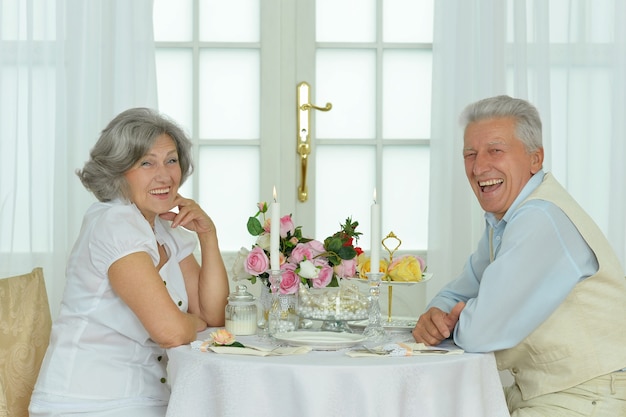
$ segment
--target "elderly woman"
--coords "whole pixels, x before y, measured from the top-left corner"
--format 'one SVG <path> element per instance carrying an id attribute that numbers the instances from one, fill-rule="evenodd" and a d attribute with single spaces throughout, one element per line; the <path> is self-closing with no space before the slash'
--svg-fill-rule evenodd
<path id="1" fill-rule="evenodd" d="M 77 172 L 83 184 L 100 201 L 93 204 L 85 215 L 80 233 L 68 262 L 66 287 L 59 316 L 54 323 L 50 342 L 32 398 L 30 408 L 30 416 L 88 415 L 93 416 L 164 416 L 170 394 L 166 376 L 166 349 L 194 341 L 197 332 L 209 326 L 222 326 L 228 291 L 227 274 L 220 254 L 215 224 L 197 203 L 178 194 L 179 187 L 192 172 L 190 142 L 181 127 L 150 109 L 136 108 L 125 111 L 112 120 L 103 131 L 83 169 Z M 199 241 L 201 253 L 200 264 L 192 252 Z"/>

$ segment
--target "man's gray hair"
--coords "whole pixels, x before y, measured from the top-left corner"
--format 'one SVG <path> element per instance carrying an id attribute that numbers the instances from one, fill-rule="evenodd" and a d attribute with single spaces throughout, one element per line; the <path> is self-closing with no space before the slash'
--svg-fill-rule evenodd
<path id="1" fill-rule="evenodd" d="M 152 147 L 159 136 L 166 134 L 170 136 L 175 143 L 182 175 L 181 185 L 193 171 L 191 151 L 191 143 L 183 129 L 170 119 L 154 110 L 146 108 L 132 108 L 121 113 L 112 120 L 102 132 L 98 140 L 90 153 L 90 158 L 85 164 L 82 170 L 77 170 L 76 173 L 87 190 L 91 191 L 99 201 L 108 201 L 118 198 L 129 200 L 130 196 L 130 190 L 124 174 L 136 164 Z"/>
<path id="2" fill-rule="evenodd" d="M 501 95 L 493 97 L 482 99 L 467 106 L 461 114 L 460 119 L 461 126 L 465 129 L 471 123 L 487 119 L 506 117 L 513 117 L 516 121 L 516 135 L 519 140 L 523 142 L 527 152 L 532 152 L 543 147 L 542 142 L 542 124 L 540 116 L 535 106 L 524 100 L 515 98 L 505 95 Z"/>

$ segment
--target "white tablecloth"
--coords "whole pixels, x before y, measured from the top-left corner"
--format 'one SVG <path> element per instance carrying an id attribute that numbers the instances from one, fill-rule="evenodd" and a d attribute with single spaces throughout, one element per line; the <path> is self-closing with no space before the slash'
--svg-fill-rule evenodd
<path id="1" fill-rule="evenodd" d="M 224 416 L 321 417 L 399 417 L 403 416 L 436 417 L 509 417 L 493 354 L 436 355 L 403 357 L 373 357 L 351 358 L 344 351 L 315 351 L 302 355 L 264 357 L 222 354 L 194 350 L 187 345 L 169 350 L 169 380 L 172 390 L 167 417 Z M 256 336 L 237 338 L 244 343 L 254 344 Z M 199 334 L 198 340 L 208 338 L 209 330 Z"/>

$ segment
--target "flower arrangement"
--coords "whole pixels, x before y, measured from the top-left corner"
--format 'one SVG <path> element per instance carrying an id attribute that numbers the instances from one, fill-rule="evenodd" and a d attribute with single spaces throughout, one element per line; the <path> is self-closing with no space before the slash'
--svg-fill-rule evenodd
<path id="1" fill-rule="evenodd" d="M 302 226 L 295 226 L 291 214 L 280 217 L 280 236 L 279 243 L 282 278 L 280 285 L 280 294 L 295 294 L 302 283 L 305 287 L 321 288 L 338 286 L 339 279 L 356 276 L 357 256 L 364 252 L 355 244 L 361 234 L 355 230 L 359 224 L 348 217 L 339 231 L 328 237 L 323 242 L 302 236 Z M 254 284 L 259 277 L 264 284 L 268 285 L 270 269 L 269 253 L 270 249 L 270 227 L 271 219 L 266 217 L 268 206 L 266 202 L 259 202 L 257 213 L 249 218 L 247 224 L 248 233 L 257 238 L 251 250 L 241 247 L 232 269 L 234 280 L 248 279 Z"/>
<path id="2" fill-rule="evenodd" d="M 424 274 L 427 268 L 424 259 L 418 256 L 412 255 L 404 255 L 394 259 L 390 262 L 385 259 L 380 259 L 379 271 L 385 274 L 383 280 L 410 282 L 418 282 L 423 280 Z M 360 254 L 358 257 L 357 269 L 359 278 L 367 279 L 367 273 L 371 271 L 370 258 L 365 256 L 365 254 Z"/>

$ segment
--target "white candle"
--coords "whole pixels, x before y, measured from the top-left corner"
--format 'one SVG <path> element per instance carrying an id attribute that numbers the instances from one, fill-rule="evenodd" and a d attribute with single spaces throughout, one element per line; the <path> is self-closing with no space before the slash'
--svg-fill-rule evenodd
<path id="1" fill-rule="evenodd" d="M 280 205 L 277 201 L 276 187 L 274 185 L 273 192 L 273 197 L 274 201 L 271 206 L 270 242 L 270 269 L 276 271 L 280 269 L 280 253 L 279 249 L 280 231 Z"/>
<path id="2" fill-rule="evenodd" d="M 379 272 L 380 256 L 380 247 L 381 243 L 380 232 L 380 207 L 376 201 L 376 189 L 374 189 L 373 198 L 373 203 L 371 207 L 371 247 L 370 268 L 370 272 Z"/>

